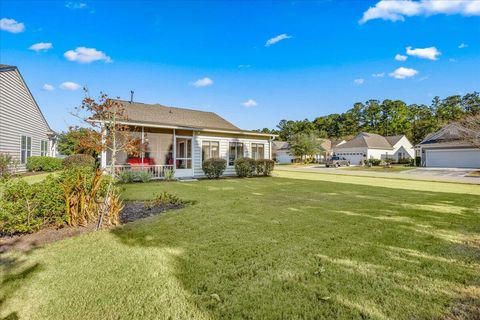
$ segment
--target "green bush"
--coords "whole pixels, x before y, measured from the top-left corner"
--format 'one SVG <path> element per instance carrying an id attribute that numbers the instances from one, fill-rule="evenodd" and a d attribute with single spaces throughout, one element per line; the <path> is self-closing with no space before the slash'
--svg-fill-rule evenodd
<path id="1" fill-rule="evenodd" d="M 52 157 L 44 156 L 32 156 L 28 158 L 26 167 L 28 171 L 40 171 L 51 172 L 55 171 L 60 170 L 63 168 L 62 159 Z"/>
<path id="2" fill-rule="evenodd" d="M 420 166 L 421 164 L 421 158 L 422 157 L 418 156 L 416 157 L 415 158 L 415 166 Z"/>
<path id="3" fill-rule="evenodd" d="M 11 165 L 13 160 L 11 156 L 7 154 L 4 154 L 0 153 L 0 182 L 8 180 L 12 175 Z"/>
<path id="4" fill-rule="evenodd" d="M 375 159 L 371 158 L 373 159 L 368 159 L 367 162 L 368 165 L 373 166 L 379 166 L 381 162 L 381 160 L 379 159 Z"/>
<path id="5" fill-rule="evenodd" d="M 74 154 L 63 159 L 63 166 L 67 169 L 69 169 L 75 167 L 86 167 L 95 168 L 95 158 L 89 155 L 83 154 Z"/>
<path id="6" fill-rule="evenodd" d="M 257 175 L 259 175 L 270 176 L 272 171 L 273 171 L 275 162 L 273 160 L 265 159 L 259 159 L 257 160 L 256 161 L 256 171 Z"/>
<path id="7" fill-rule="evenodd" d="M 404 159 L 399 159 L 397 163 L 400 164 L 408 164 L 408 165 L 412 164 L 412 160 L 414 159 L 408 158 L 402 158 Z"/>
<path id="8" fill-rule="evenodd" d="M 256 170 L 256 164 L 255 160 L 251 158 L 245 157 L 246 158 L 241 158 L 236 160 L 234 164 L 235 165 L 235 169 L 237 176 L 242 177 L 250 177 L 254 175 Z"/>
<path id="9" fill-rule="evenodd" d="M 174 169 L 165 169 L 164 172 L 164 180 L 167 181 L 173 181 L 175 178 L 174 179 L 175 171 Z"/>
<path id="10" fill-rule="evenodd" d="M 212 179 L 216 179 L 220 177 L 222 175 L 226 168 L 226 160 L 221 158 L 211 158 L 204 161 L 203 161 L 202 165 L 202 169 L 207 178 Z"/>
<path id="11" fill-rule="evenodd" d="M 118 180 L 123 183 L 130 183 L 134 182 L 136 178 L 136 173 L 131 170 L 122 170 L 118 176 Z"/>
<path id="12" fill-rule="evenodd" d="M 139 181 L 144 182 L 142 183 L 149 182 L 152 178 L 153 177 L 152 175 L 148 170 L 139 170 L 136 175 Z"/>

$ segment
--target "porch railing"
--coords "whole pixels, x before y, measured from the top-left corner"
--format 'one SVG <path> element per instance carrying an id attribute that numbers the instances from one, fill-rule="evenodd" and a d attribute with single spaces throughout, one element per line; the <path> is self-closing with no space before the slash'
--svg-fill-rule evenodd
<path id="1" fill-rule="evenodd" d="M 173 170 L 175 166 L 171 165 L 134 165 L 130 165 L 126 164 L 126 165 L 107 166 L 107 172 L 111 173 L 113 169 L 115 175 L 119 175 L 124 171 L 132 171 L 137 172 L 142 170 L 146 170 L 152 175 L 152 179 L 164 179 L 166 170 Z"/>

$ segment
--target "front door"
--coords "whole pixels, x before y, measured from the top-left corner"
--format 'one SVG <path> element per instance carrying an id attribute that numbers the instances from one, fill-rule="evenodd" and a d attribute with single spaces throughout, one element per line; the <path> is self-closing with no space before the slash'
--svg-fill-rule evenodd
<path id="1" fill-rule="evenodd" d="M 193 177 L 194 174 L 193 169 L 193 163 L 192 159 L 193 149 L 192 137 L 175 136 L 175 178 L 189 177 Z"/>

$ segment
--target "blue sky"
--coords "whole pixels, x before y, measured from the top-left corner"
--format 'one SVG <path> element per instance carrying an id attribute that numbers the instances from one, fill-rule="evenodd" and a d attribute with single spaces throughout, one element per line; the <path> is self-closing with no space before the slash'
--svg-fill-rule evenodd
<path id="1" fill-rule="evenodd" d="M 3 0 L 0 4 L 0 63 L 18 66 L 27 83 L 53 129 L 60 131 L 77 122 L 69 113 L 83 98 L 82 86 L 87 85 L 92 96 L 104 91 L 113 97 L 128 99 L 130 90 L 135 90 L 135 101 L 199 109 L 216 112 L 240 127 L 246 129 L 273 127 L 282 119 L 312 119 L 318 116 L 346 111 L 356 102 L 371 99 L 401 99 L 409 103 L 429 103 L 434 95 L 444 96 L 480 90 L 480 1 L 461 0 L 452 5 L 445 1 L 433 2 L 428 0 L 399 2 L 357 1 L 259 2 L 181 1 L 17 1 Z"/>

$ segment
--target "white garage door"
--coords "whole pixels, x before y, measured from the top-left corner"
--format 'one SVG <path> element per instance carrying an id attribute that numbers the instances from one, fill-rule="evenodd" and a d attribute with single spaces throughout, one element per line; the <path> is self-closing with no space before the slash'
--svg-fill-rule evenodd
<path id="1" fill-rule="evenodd" d="M 480 168 L 480 149 L 466 149 L 462 150 L 459 149 L 455 150 L 426 150 L 426 167 L 465 168 Z"/>

